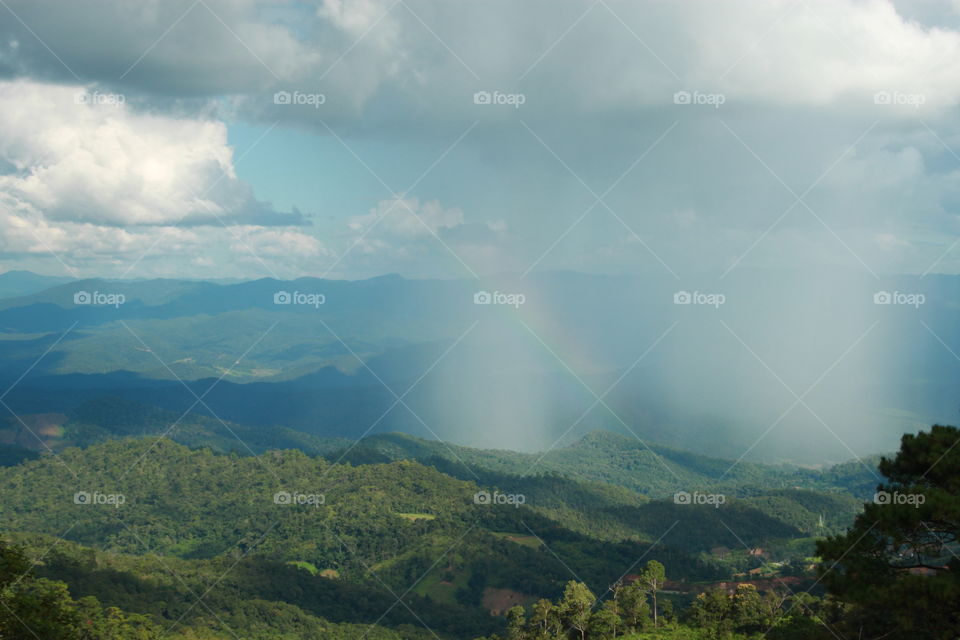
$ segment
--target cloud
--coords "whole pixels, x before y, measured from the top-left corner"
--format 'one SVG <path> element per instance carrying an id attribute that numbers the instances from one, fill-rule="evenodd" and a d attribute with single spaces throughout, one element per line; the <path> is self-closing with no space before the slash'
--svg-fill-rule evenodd
<path id="1" fill-rule="evenodd" d="M 315 9 L 298 3 L 272 0 L 211 0 L 197 4 L 184 0 L 130 4 L 121 0 L 107 0 L 83 7 L 70 2 L 10 0 L 9 6 L 46 43 L 54 43 L 59 60 L 17 20 L 8 20 L 0 30 L 0 73 L 122 86 L 125 92 L 181 98 L 238 96 L 247 114 L 320 126 L 320 118 L 358 125 L 377 120 L 407 123 L 427 112 L 445 119 L 499 119 L 503 110 L 475 110 L 471 97 L 476 90 L 523 91 L 526 113 L 596 113 L 668 106 L 677 90 L 717 91 L 727 95 L 728 104 L 838 106 L 869 111 L 877 91 L 924 95 L 929 112 L 958 104 L 960 86 L 951 81 L 960 73 L 960 33 L 950 27 L 924 24 L 901 14 L 893 3 L 883 0 L 798 3 L 789 0 L 673 3 L 613 1 L 589 7 L 572 0 L 517 3 L 504 0 L 458 5 L 422 0 L 394 3 L 387 0 L 328 0 Z M 329 97 L 324 109 L 276 108 L 268 99 L 278 90 L 321 92 Z M 940 20 L 953 13 L 947 8 L 935 14 Z"/>
<path id="2" fill-rule="evenodd" d="M 367 214 L 351 218 L 347 223 L 350 229 L 361 233 L 364 238 L 415 238 L 436 235 L 438 231 L 457 227 L 463 224 L 463 212 L 457 208 L 445 209 L 435 200 L 422 203 L 416 197 L 398 198 L 382 200 Z"/>
<path id="3" fill-rule="evenodd" d="M 84 223 L 51 221 L 35 210 L 12 203 L 5 197 L 0 200 L 0 256 L 5 264 L 46 271 L 66 272 L 75 276 L 129 276 L 219 277 L 226 275 L 241 277 L 261 277 L 268 275 L 290 277 L 317 272 L 320 265 L 333 261 L 332 253 L 316 238 L 294 229 L 240 225 L 225 228 L 217 225 L 192 227 L 160 226 L 122 228 Z"/>
<path id="4" fill-rule="evenodd" d="M 109 225 L 147 225 L 227 221 L 236 214 L 268 221 L 272 214 L 254 199 L 249 186 L 239 181 L 233 168 L 233 153 L 227 142 L 226 127 L 222 122 L 168 117 L 135 112 L 125 104 L 122 94 L 102 94 L 81 88 L 19 81 L 0 83 L 0 119 L 5 124 L 0 135 L 0 156 L 14 170 L 0 177 L 0 189 L 41 211 L 48 219 Z"/>
<path id="5" fill-rule="evenodd" d="M 130 94 L 138 90 L 152 95 L 209 96 L 267 89 L 278 78 L 295 77 L 301 70 L 315 65 L 317 54 L 302 45 L 294 34 L 299 21 L 280 2 L 248 0 L 207 0 L 198 3 L 191 0 L 148 0 L 136 3 L 108 0 L 82 5 L 73 2 L 12 0 L 5 5 L 20 19 L 4 20 L 0 29 L 0 72 L 4 75 L 24 75 L 63 82 L 106 82 L 127 87 Z"/>
<path id="6" fill-rule="evenodd" d="M 0 82 L 0 159 L 5 170 L 0 177 L 0 251 L 13 255 L 54 255 L 69 266 L 123 267 L 140 261 L 145 253 L 165 254 L 170 261 L 184 254 L 224 257 L 239 246 L 286 263 L 293 259 L 328 255 L 319 240 L 298 230 L 305 222 L 300 212 L 278 213 L 254 197 L 251 187 L 238 179 L 233 166 L 233 151 L 227 142 L 226 127 L 223 122 L 141 113 L 126 104 L 123 95 L 98 93 L 81 86 L 56 85 L 21 80 Z"/>
<path id="7" fill-rule="evenodd" d="M 242 252 L 246 250 L 259 257 L 275 259 L 282 258 L 315 258 L 320 257 L 331 258 L 333 254 L 325 248 L 319 240 L 313 237 L 297 231 L 274 229 L 252 226 L 244 226 L 239 228 L 231 249 L 236 252 Z"/>
<path id="8" fill-rule="evenodd" d="M 18 206 L 7 210 L 48 233 L 72 223 L 147 235 L 145 228 L 216 226 L 276 228 L 276 235 L 260 233 L 264 254 L 289 241 L 290 253 L 275 260 L 342 255 L 338 275 L 414 269 L 419 273 L 463 273 L 459 259 L 476 269 L 574 268 L 612 270 L 663 269 L 648 247 L 675 271 L 725 269 L 740 259 L 744 266 L 797 265 L 813 260 L 877 270 L 922 272 L 956 237 L 960 182 L 956 161 L 960 67 L 960 21 L 954 7 L 879 0 L 822 2 L 608 2 L 591 5 L 571 0 L 493 1 L 457 5 L 429 0 L 327 0 L 318 6 L 282 0 L 221 0 L 130 3 L 104 0 L 84 7 L 52 0 L 9 0 L 9 5 L 57 56 L 14 19 L 0 25 L 0 73 L 12 77 L 0 116 L 12 123 L 3 134 L 0 187 Z M 237 178 L 225 131 L 236 122 L 312 134 L 323 154 L 322 214 L 327 226 L 306 228 L 299 212 L 277 213 L 270 204 L 286 195 L 267 178 L 254 188 Z M 365 169 L 329 135 L 328 126 L 391 184 L 409 184 L 408 166 L 436 169 L 402 200 L 419 215 L 355 194 Z M 74 105 L 72 91 L 81 86 L 92 92 L 122 94 L 125 104 Z M 478 91 L 524 94 L 523 105 L 473 103 Z M 277 91 L 323 96 L 323 102 L 276 104 Z M 218 246 L 251 254 L 224 229 Z M 938 268 L 960 271 L 960 252 L 945 257 Z M 609 194 L 586 215 L 598 195 L 636 162 Z M 453 139 L 478 122 L 454 151 L 440 156 Z M 139 243 L 127 236 L 108 236 L 121 248 Z M 300 163 L 303 150 L 276 162 Z M 676 92 L 688 92 L 689 104 L 674 102 Z"/>
<path id="9" fill-rule="evenodd" d="M 398 197 L 379 201 L 367 214 L 351 217 L 345 222 L 348 232 L 345 237 L 347 242 L 342 261 L 348 267 L 366 273 L 374 273 L 401 268 L 424 274 L 430 273 L 437 263 L 461 262 L 455 269 L 463 275 L 471 275 L 463 266 L 484 270 L 493 267 L 502 269 L 504 253 L 511 245 L 506 223 L 499 221 L 488 223 L 467 222 L 463 211 L 456 207 L 446 208 L 437 200 L 422 202 L 417 197 Z"/>

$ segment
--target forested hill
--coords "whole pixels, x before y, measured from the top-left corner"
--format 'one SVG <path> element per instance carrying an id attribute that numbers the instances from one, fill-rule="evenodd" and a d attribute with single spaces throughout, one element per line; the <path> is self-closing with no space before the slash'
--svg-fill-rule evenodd
<path id="1" fill-rule="evenodd" d="M 161 434 L 189 447 L 208 447 L 216 451 L 258 454 L 270 449 L 296 449 L 334 461 L 358 463 L 416 460 L 435 466 L 454 476 L 476 480 L 479 470 L 515 476 L 550 474 L 586 481 L 616 485 L 653 498 L 666 498 L 681 490 L 712 489 L 746 497 L 763 489 L 800 489 L 843 492 L 864 499 L 872 495 L 877 479 L 874 471 L 879 455 L 820 469 L 783 465 L 770 465 L 710 457 L 605 431 L 595 431 L 566 446 L 558 446 L 545 452 L 527 453 L 496 449 L 476 449 L 399 433 L 372 434 L 357 442 L 344 438 L 324 438 L 281 426 L 254 427 L 193 413 L 186 415 L 147 404 L 113 397 L 102 397 L 81 403 L 66 414 L 26 414 L 0 422 L 0 440 L 18 446 L 2 448 L 1 464 L 32 456 L 23 448 L 59 450 L 71 446 L 84 447 L 113 438 Z M 42 434 L 42 445 L 34 434 Z"/>
<path id="2" fill-rule="evenodd" d="M 820 535 L 843 532 L 862 508 L 863 500 L 873 493 L 877 479 L 864 465 L 875 461 L 852 462 L 822 471 L 818 470 L 734 462 L 682 452 L 658 445 L 648 445 L 608 432 L 594 432 L 571 446 L 544 453 L 529 454 L 500 450 L 481 450 L 420 439 L 404 434 L 384 434 L 369 437 L 338 452 L 326 454 L 329 459 L 365 464 L 402 460 L 418 460 L 452 476 L 528 495 L 530 507 L 579 531 L 611 539 L 635 536 L 656 538 L 659 525 L 665 520 L 681 522 L 672 543 L 692 551 L 739 544 L 719 520 L 736 517 L 739 530 L 749 530 L 755 539 Z M 722 515 L 714 509 L 694 513 L 673 501 L 676 491 L 722 493 L 729 501 Z"/>
<path id="3" fill-rule="evenodd" d="M 677 579 L 714 580 L 724 577 L 724 569 L 666 544 L 636 541 L 611 542 L 580 534 L 524 505 L 477 500 L 478 486 L 414 462 L 355 466 L 333 463 L 295 451 L 273 451 L 258 457 L 216 453 L 154 438 L 129 438 L 61 452 L 0 470 L 0 516 L 5 532 L 35 543 L 37 534 L 58 536 L 93 549 L 84 566 L 101 571 L 99 579 L 90 579 L 70 561 L 45 562 L 51 577 L 76 582 L 75 595 L 95 595 L 105 604 L 121 606 L 133 612 L 156 613 L 156 602 L 184 597 L 182 585 L 168 585 L 177 595 L 159 593 L 143 575 L 156 573 L 168 562 L 196 592 L 205 579 L 232 569 L 223 586 L 232 594 L 231 611 L 256 607 L 255 600 L 281 601 L 335 622 L 373 621 L 368 615 L 391 605 L 383 590 L 400 592 L 420 578 L 412 597 L 428 626 L 465 636 L 498 626 L 483 598 L 505 590 L 525 598 L 558 596 L 572 571 L 598 589 L 615 580 L 641 555 L 662 560 Z M 393 626 L 416 622 L 409 613 L 398 609 L 386 622 Z M 772 521 L 766 533 L 796 534 L 792 528 Z M 753 541 L 758 534 L 747 522 L 754 514 L 741 514 L 745 534 Z M 150 591 L 140 600 L 130 593 Z"/>
<path id="4" fill-rule="evenodd" d="M 363 439 L 359 444 L 330 455 L 357 463 L 409 459 L 447 461 L 449 470 L 459 474 L 470 467 L 519 476 L 548 473 L 618 485 L 651 497 L 666 497 L 679 490 L 712 489 L 747 496 L 769 489 L 803 489 L 846 492 L 861 498 L 871 495 L 878 480 L 874 470 L 880 455 L 829 467 L 823 470 L 783 465 L 767 465 L 709 457 L 598 430 L 568 446 L 555 448 L 543 453 L 522 453 L 504 450 L 483 450 L 426 440 L 399 433 L 373 435 Z"/>
<path id="5" fill-rule="evenodd" d="M 474 449 L 400 434 L 378 434 L 354 443 L 341 439 L 325 439 L 281 427 L 255 428 L 199 415 L 182 416 L 148 405 L 112 398 L 104 398 L 85 402 L 65 416 L 45 415 L 20 418 L 34 423 L 29 431 L 12 418 L 5 432 L 7 441 L 34 445 L 34 449 L 60 451 L 72 445 L 89 446 L 109 440 L 134 436 L 165 437 L 193 448 L 201 447 L 242 455 L 261 454 L 272 449 L 296 449 L 334 463 L 369 464 L 415 460 L 459 479 L 528 496 L 527 507 L 574 531 L 614 542 L 621 539 L 654 540 L 659 536 L 664 517 L 684 523 L 680 530 L 689 535 L 673 540 L 674 544 L 690 551 L 706 550 L 718 545 L 735 547 L 737 543 L 717 521 L 716 510 L 701 515 L 672 503 L 675 491 L 721 492 L 731 500 L 724 518 L 736 517 L 742 529 L 759 538 L 807 536 L 842 532 L 860 510 L 862 499 L 872 494 L 875 478 L 858 461 L 820 471 L 793 467 L 764 465 L 711 458 L 639 441 L 607 432 L 595 432 L 570 445 L 539 454 Z M 37 455 L 19 446 L 0 447 L 7 465 Z M 44 433 L 43 447 L 39 446 L 32 434 Z"/>
<path id="6" fill-rule="evenodd" d="M 261 624 L 265 639 L 291 620 L 314 633 L 357 635 L 348 625 L 373 621 L 395 601 L 388 596 L 417 584 L 405 602 L 376 624 L 380 637 L 418 637 L 407 628 L 420 622 L 452 637 L 468 637 L 498 629 L 500 622 L 488 614 L 502 602 L 532 602 L 539 597 L 558 598 L 572 574 L 600 593 L 643 558 L 663 562 L 672 580 L 688 584 L 720 581 L 751 566 L 748 548 L 777 549 L 774 556 L 802 571 L 810 551 L 779 551 L 809 539 L 817 510 L 834 500 L 830 519 L 860 506 L 856 499 L 841 493 L 778 488 L 730 500 L 721 506 L 677 504 L 671 499 L 652 499 L 617 486 L 584 479 L 582 473 L 526 475 L 497 471 L 474 464 L 496 453 L 477 451 L 470 460 L 454 463 L 430 452 L 443 445 L 402 437 L 377 438 L 373 443 L 405 444 L 427 464 L 410 460 L 348 464 L 294 450 L 269 450 L 257 456 L 189 447 L 156 436 L 113 438 L 84 448 L 70 447 L 0 470 L 0 516 L 5 534 L 31 545 L 37 558 L 51 546 L 43 536 L 57 536 L 72 542 L 44 560 L 38 574 L 68 583 L 73 597 L 94 596 L 104 605 L 163 619 L 184 614 L 184 624 L 217 627 L 251 618 Z M 218 584 L 211 610 L 191 608 L 192 595 Z M 370 457 L 377 451 L 365 440 L 347 454 Z M 708 554 L 714 547 L 740 551 L 732 556 Z M 177 579 L 159 578 L 165 570 Z M 590 440 L 610 440 L 604 433 Z"/>
<path id="7" fill-rule="evenodd" d="M 214 557 L 238 547 L 290 561 L 303 561 L 349 574 L 363 574 L 364 567 L 383 562 L 392 567 L 423 545 L 438 543 L 469 529 L 481 545 L 493 544 L 488 533 L 533 533 L 546 543 L 579 541 L 581 550 L 593 548 L 602 556 L 610 554 L 611 542 L 626 537 L 624 553 L 632 546 L 657 540 L 671 522 L 685 522 L 675 536 L 664 540 L 664 552 L 673 547 L 671 562 L 680 573 L 710 575 L 711 569 L 687 558 L 682 550 L 695 551 L 717 544 L 738 544 L 715 520 L 722 517 L 749 543 L 800 536 L 802 530 L 782 520 L 769 517 L 745 501 L 733 500 L 722 509 L 648 500 L 619 488 L 550 476 L 525 479 L 501 475 L 492 483 L 459 480 L 428 466 L 409 461 L 362 465 L 335 464 L 297 451 L 271 451 L 258 457 L 214 453 L 207 449 L 191 449 L 164 439 L 133 438 L 109 441 L 83 449 L 72 448 L 0 470 L 0 513 L 8 529 L 58 535 L 69 529 L 67 538 L 111 552 L 138 553 L 145 549 L 182 558 Z M 478 490 L 523 497 L 508 504 L 477 504 Z M 609 516 L 574 534 L 569 524 L 605 514 Z M 588 551 L 582 572 L 601 571 L 603 562 Z M 531 576 L 555 573 L 533 557 L 522 565 L 536 567 Z M 622 535 L 603 531 L 604 522 L 623 527 Z M 96 504 L 96 496 L 122 496 L 122 500 Z M 359 547 L 356 553 L 347 552 L 348 540 Z"/>

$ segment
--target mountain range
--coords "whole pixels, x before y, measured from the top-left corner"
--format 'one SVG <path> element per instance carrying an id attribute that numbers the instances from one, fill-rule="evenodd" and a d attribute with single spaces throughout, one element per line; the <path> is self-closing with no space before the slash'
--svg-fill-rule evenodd
<path id="1" fill-rule="evenodd" d="M 170 280 L 78 280 L 68 282 L 18 271 L 0 275 L 0 290 L 17 294 L 0 298 L 0 353 L 7 404 L 16 414 L 66 413 L 86 401 L 111 395 L 181 413 L 187 410 L 254 427 L 282 426 L 327 439 L 396 431 L 473 446 L 535 451 L 570 442 L 598 428 L 698 453 L 758 461 L 820 464 L 894 449 L 899 434 L 951 416 L 946 390 L 960 382 L 948 339 L 958 320 L 956 277 L 934 276 L 879 283 L 859 277 L 834 278 L 834 308 L 811 304 L 811 296 L 827 296 L 801 273 L 774 278 L 745 271 L 721 285 L 726 302 L 716 306 L 674 304 L 677 282 L 561 272 L 492 280 L 409 280 L 394 275 L 359 281 L 317 280 L 225 282 Z M 878 287 L 925 293 L 923 306 L 875 305 L 872 296 Z M 523 294 L 523 304 L 474 304 L 475 293 Z"/>

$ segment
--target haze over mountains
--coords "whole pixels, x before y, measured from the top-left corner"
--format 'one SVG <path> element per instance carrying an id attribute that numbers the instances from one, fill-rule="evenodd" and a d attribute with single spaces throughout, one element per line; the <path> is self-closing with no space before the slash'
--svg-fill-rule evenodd
<path id="1" fill-rule="evenodd" d="M 815 464 L 894 449 L 900 434 L 954 416 L 950 393 L 960 380 L 951 338 L 960 318 L 957 276 L 884 278 L 742 271 L 686 290 L 670 279 L 553 272 L 472 280 L 411 280 L 392 275 L 358 281 L 265 279 L 233 283 L 175 280 L 69 280 L 16 271 L 0 275 L 0 291 L 10 292 L 0 302 L 0 355 L 6 387 L 29 370 L 4 399 L 17 414 L 68 412 L 90 399 L 116 396 L 178 412 L 191 410 L 247 426 L 292 428 L 317 437 L 356 439 L 366 434 L 396 431 L 472 446 L 533 451 L 565 445 L 597 428 L 713 456 Z M 523 295 L 522 304 L 475 304 L 477 291 Z M 881 291 L 922 296 L 921 304 L 875 304 L 874 295 Z M 675 293 L 722 294 L 719 304 L 675 304 Z M 285 292 L 300 299 L 274 301 Z"/>

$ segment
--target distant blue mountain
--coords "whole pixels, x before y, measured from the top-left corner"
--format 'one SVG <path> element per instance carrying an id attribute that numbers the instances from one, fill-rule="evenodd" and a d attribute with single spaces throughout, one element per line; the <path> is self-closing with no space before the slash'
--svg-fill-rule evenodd
<path id="1" fill-rule="evenodd" d="M 944 276 L 875 278 L 853 274 L 760 273 L 743 270 L 722 281 L 556 273 L 474 280 L 412 280 L 393 275 L 357 281 L 303 278 L 292 281 L 266 279 L 234 283 L 161 279 L 128 281 L 94 279 L 60 282 L 41 290 L 0 299 L 0 390 L 30 371 L 4 399 L 17 412 L 67 411 L 88 399 L 112 395 L 176 410 L 213 414 L 240 424 L 289 427 L 318 436 L 355 438 L 363 434 L 397 431 L 474 446 L 537 450 L 600 428 L 706 454 L 770 461 L 829 462 L 896 448 L 900 433 L 955 419 L 960 372 L 955 353 L 960 353 L 960 278 Z M 499 304 L 515 293 L 524 295 L 523 305 Z"/>
<path id="2" fill-rule="evenodd" d="M 19 296 L 26 296 L 72 280 L 72 277 L 50 276 L 36 274 L 29 271 L 17 270 L 13 270 L 0 274 L 0 298 Z"/>

